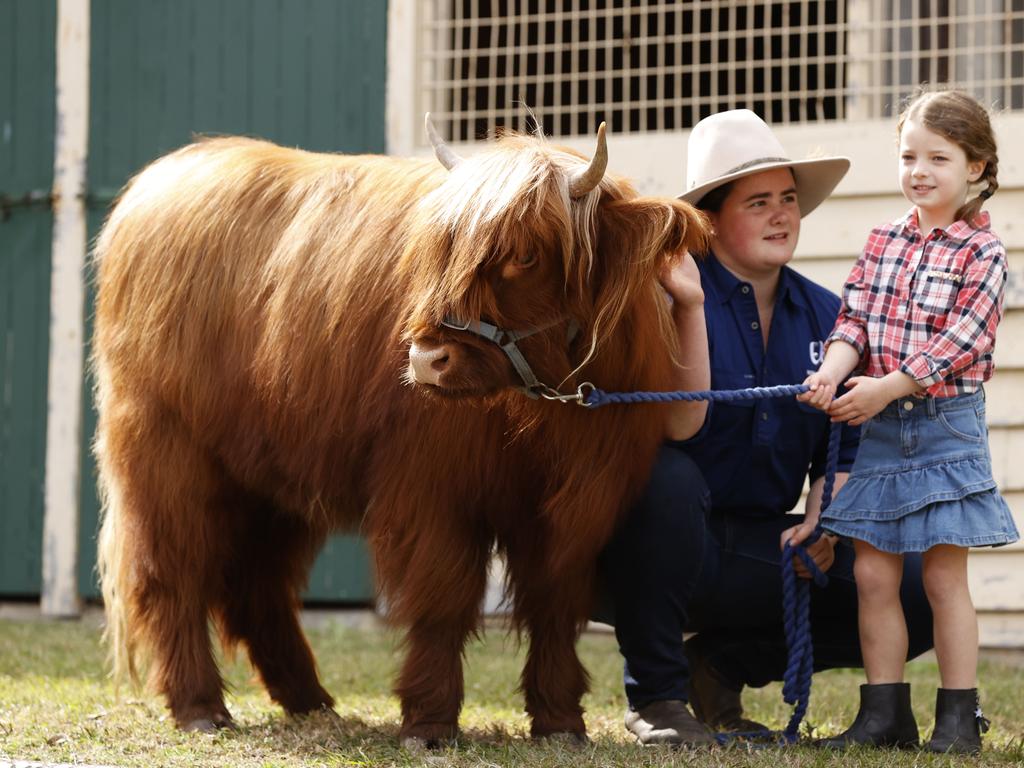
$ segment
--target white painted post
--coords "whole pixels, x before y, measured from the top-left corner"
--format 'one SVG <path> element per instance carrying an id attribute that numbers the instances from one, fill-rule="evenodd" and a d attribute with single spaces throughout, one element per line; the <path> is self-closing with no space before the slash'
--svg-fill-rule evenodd
<path id="1" fill-rule="evenodd" d="M 847 79 L 845 93 L 845 120 L 862 121 L 878 116 L 875 112 L 874 106 L 877 100 L 874 95 L 880 84 L 872 81 L 873 64 L 872 59 L 878 52 L 872 50 L 874 39 L 873 31 L 879 21 L 872 18 L 872 4 L 870 0 L 849 0 L 846 5 L 847 25 L 845 68 Z"/>
<path id="2" fill-rule="evenodd" d="M 418 47 L 418 0 L 390 0 L 388 8 L 387 41 L 386 108 L 386 150 L 389 155 L 412 156 L 417 143 L 422 144 L 423 112 L 420 108 L 421 100 L 416 98 L 416 58 Z"/>
<path id="3" fill-rule="evenodd" d="M 81 429 L 81 400 L 84 348 L 85 263 L 87 244 L 84 192 L 86 167 L 89 93 L 89 3 L 84 0 L 57 0 L 55 157 L 53 190 L 54 202 L 50 312 L 46 461 L 45 472 L 41 612 L 50 617 L 77 616 L 80 611 L 77 584 L 77 553 L 79 518 L 79 480 Z"/>

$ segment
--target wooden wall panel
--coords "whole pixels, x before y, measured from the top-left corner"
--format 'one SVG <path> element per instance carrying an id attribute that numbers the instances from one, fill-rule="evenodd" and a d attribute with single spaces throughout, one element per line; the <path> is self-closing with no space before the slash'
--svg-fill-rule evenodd
<path id="1" fill-rule="evenodd" d="M 309 150 L 378 153 L 385 148 L 384 107 L 387 3 L 352 0 L 240 0 L 212 3 L 201 0 L 93 0 L 89 171 L 90 235 L 94 237 L 115 191 L 151 160 L 204 134 L 246 134 Z M 307 598 L 325 601 L 368 601 L 373 595 L 368 556 L 358 539 L 340 536 L 330 542 L 314 568 Z M 81 552 L 79 577 L 83 594 L 97 595 L 93 572 L 98 505 L 94 485 L 95 472 L 89 450 L 96 417 L 89 406 L 84 420 Z M 89 401 L 87 381 L 84 397 Z"/>
<path id="2" fill-rule="evenodd" d="M 52 214 L 47 200 L 53 179 L 56 2 L 52 0 L 0 0 L 0 597 L 38 594 L 41 584 L 41 560 L 47 402 Z"/>

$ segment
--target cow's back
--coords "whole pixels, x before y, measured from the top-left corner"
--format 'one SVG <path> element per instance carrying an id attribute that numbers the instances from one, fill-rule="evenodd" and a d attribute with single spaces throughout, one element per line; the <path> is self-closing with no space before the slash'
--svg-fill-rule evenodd
<path id="1" fill-rule="evenodd" d="M 97 242 L 98 289 L 95 346 L 101 437 L 105 411 L 120 405 L 166 412 L 213 452 L 243 485 L 259 489 L 287 507 L 320 502 L 331 486 L 345 486 L 367 438 L 388 417 L 403 365 L 397 338 L 398 307 L 404 292 L 397 266 L 411 210 L 445 173 L 433 162 L 375 157 L 314 154 L 247 139 L 228 138 L 199 141 L 155 162 L 128 184 Z"/>

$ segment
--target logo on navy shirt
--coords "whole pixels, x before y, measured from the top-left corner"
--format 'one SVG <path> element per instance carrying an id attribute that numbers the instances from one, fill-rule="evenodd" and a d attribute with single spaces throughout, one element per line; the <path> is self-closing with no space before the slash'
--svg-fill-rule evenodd
<path id="1" fill-rule="evenodd" d="M 817 370 L 823 361 L 824 357 L 824 341 L 811 341 L 809 344 L 809 358 L 814 370 Z"/>

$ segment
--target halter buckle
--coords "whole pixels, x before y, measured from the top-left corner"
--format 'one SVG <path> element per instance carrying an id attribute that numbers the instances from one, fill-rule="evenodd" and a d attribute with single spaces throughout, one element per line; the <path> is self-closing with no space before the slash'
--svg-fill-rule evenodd
<path id="1" fill-rule="evenodd" d="M 465 331 L 469 329 L 472 323 L 472 320 L 462 320 L 449 315 L 440 321 L 440 325 L 454 330 Z"/>

